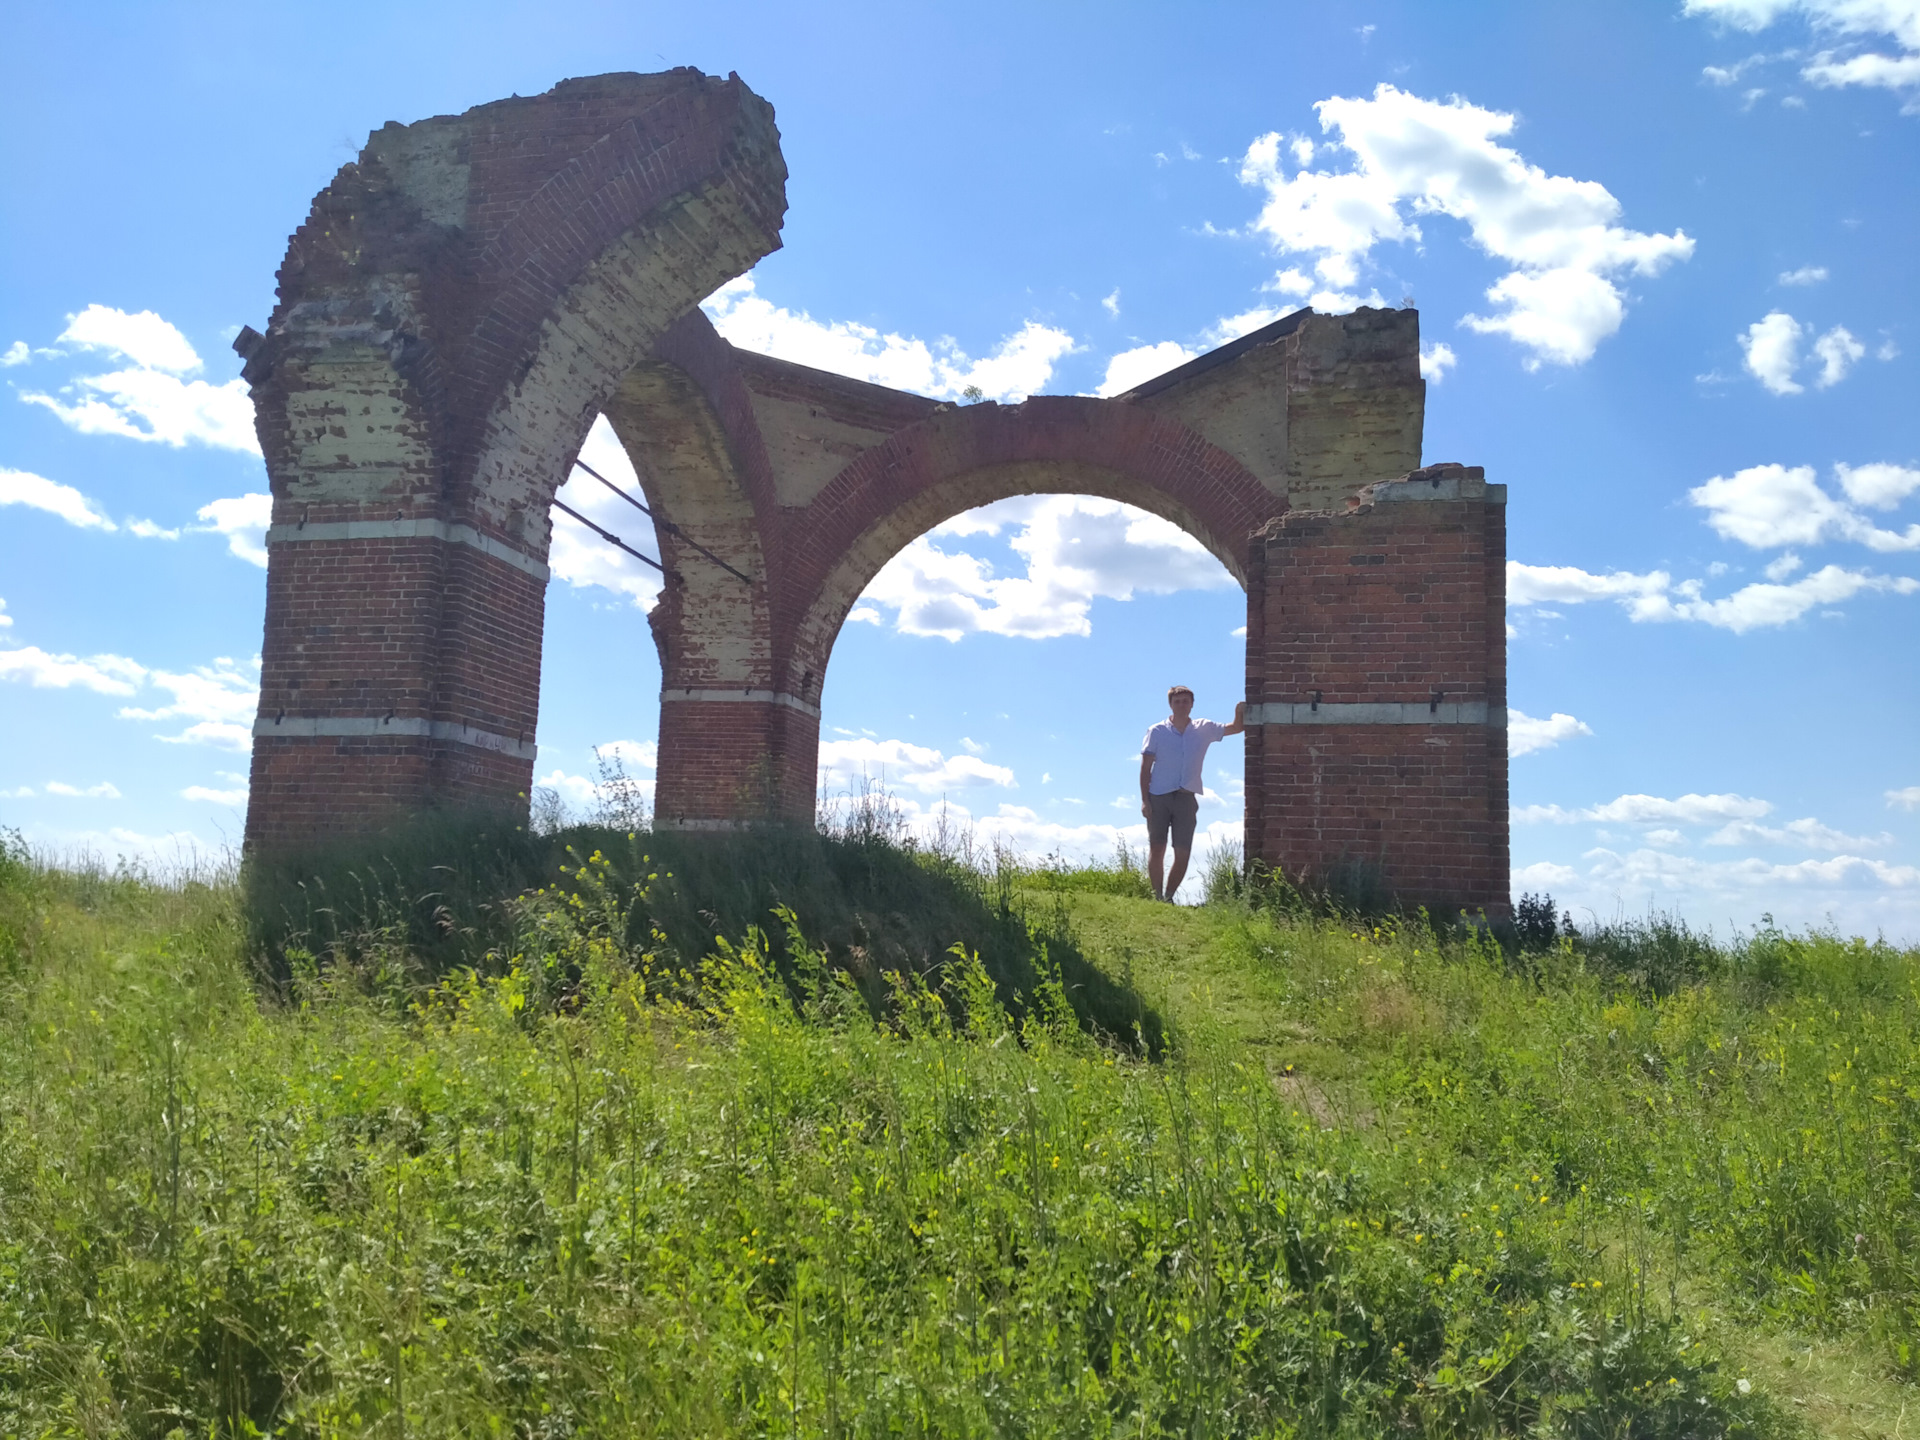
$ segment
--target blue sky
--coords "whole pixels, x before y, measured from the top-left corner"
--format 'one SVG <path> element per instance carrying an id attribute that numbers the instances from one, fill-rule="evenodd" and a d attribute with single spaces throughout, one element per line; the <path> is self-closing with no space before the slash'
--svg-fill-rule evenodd
<path id="1" fill-rule="evenodd" d="M 1509 489 L 1515 885 L 1604 917 L 1662 907 L 1723 929 L 1761 917 L 1920 937 L 1920 471 L 1914 235 L 1920 219 L 1920 0 L 1662 0 L 1640 4 L 1141 6 L 174 5 L 9 7 L 0 20 L 0 115 L 0 820 L 50 850 L 172 857 L 238 840 L 263 603 L 261 467 L 228 338 L 271 312 L 274 271 L 312 196 L 378 127 L 545 89 L 565 76 L 683 64 L 740 75 L 775 106 L 792 177 L 784 248 L 707 307 L 734 342 L 932 394 L 1094 393 L 1141 378 L 1299 305 L 1418 304 L 1430 378 L 1425 458 L 1481 464 Z M 1104 853 L 1133 833 L 1137 742 L 1176 678 L 1223 718 L 1240 692 L 1243 596 L 1220 568 L 1166 524 L 1100 503 L 1043 497 L 976 512 L 913 544 L 876 582 L 837 645 L 825 695 L 825 788 L 878 774 L 919 824 L 941 806 L 1029 850 Z M 643 617 L 651 582 L 567 529 L 556 541 L 537 774 L 573 806 L 590 806 L 596 744 L 648 775 L 659 672 Z M 1240 750 L 1227 740 L 1210 760 L 1209 834 L 1237 834 Z"/>

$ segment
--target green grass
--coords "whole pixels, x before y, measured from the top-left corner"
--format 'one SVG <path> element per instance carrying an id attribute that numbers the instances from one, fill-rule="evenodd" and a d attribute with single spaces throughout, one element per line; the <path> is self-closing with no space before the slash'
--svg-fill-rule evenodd
<path id="1" fill-rule="evenodd" d="M 409 958 L 409 915 L 326 937 L 279 933 L 284 975 L 265 985 L 237 889 L 48 870 L 13 849 L 0 862 L 0 1434 L 1451 1435 L 1687 1436 L 1893 1433 L 1913 1399 L 1920 1310 L 1920 954 L 1826 936 L 1765 934 L 1702 951 L 1669 986 L 1620 945 L 1517 958 L 1471 936 L 1440 943 L 1422 927 L 1151 904 L 1108 882 L 1002 868 L 964 883 L 934 857 L 869 855 L 879 893 L 937 914 L 1018 922 L 1030 945 L 1024 986 L 961 954 L 930 965 L 910 912 L 889 932 L 901 963 L 863 973 L 807 927 L 868 913 L 840 863 L 724 852 L 744 897 L 723 917 L 685 866 L 676 898 L 606 861 L 501 910 L 499 947 L 472 969 Z M 1054 950 L 1065 945 L 1116 994 L 1144 997 L 1171 1037 L 1158 1062 L 1090 1027 Z M 685 905 L 714 914 L 696 947 L 675 944 L 668 921 Z"/>

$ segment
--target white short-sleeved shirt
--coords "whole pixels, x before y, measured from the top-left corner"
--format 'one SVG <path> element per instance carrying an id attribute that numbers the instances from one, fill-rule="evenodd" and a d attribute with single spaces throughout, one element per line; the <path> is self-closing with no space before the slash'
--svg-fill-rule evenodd
<path id="1" fill-rule="evenodd" d="M 1193 717 L 1183 732 L 1175 729 L 1170 721 L 1158 722 L 1147 732 L 1142 745 L 1142 753 L 1154 757 L 1148 788 L 1151 794 L 1161 795 L 1183 788 L 1197 794 L 1203 793 L 1202 768 L 1207 749 L 1223 736 L 1225 727 L 1217 722 Z"/>

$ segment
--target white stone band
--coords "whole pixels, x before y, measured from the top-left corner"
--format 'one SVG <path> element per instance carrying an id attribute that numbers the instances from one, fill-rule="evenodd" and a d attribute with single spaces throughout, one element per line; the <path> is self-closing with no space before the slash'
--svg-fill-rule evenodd
<path id="1" fill-rule="evenodd" d="M 258 718 L 252 732 L 256 737 L 347 738 L 377 736 L 420 737 L 453 742 L 526 760 L 535 759 L 536 742 L 504 736 L 454 722 L 434 721 L 419 717 L 384 718 L 371 716 L 262 718 Z"/>
<path id="2" fill-rule="evenodd" d="M 1272 725 L 1470 725 L 1506 728 L 1505 708 L 1492 708 L 1484 701 L 1440 703 L 1377 703 L 1272 703 L 1249 705 L 1245 713 L 1246 723 Z"/>
<path id="3" fill-rule="evenodd" d="M 660 697 L 663 703 L 677 701 L 756 703 L 770 703 L 792 709 L 818 720 L 821 714 L 818 707 L 788 693 L 756 689 L 701 689 L 677 687 L 663 690 Z"/>
<path id="4" fill-rule="evenodd" d="M 453 524 L 435 519 L 403 519 L 386 521 L 361 520 L 293 525 L 273 525 L 265 533 L 268 545 L 322 541 L 433 538 L 473 548 L 545 582 L 550 577 L 549 566 L 465 524 Z"/>

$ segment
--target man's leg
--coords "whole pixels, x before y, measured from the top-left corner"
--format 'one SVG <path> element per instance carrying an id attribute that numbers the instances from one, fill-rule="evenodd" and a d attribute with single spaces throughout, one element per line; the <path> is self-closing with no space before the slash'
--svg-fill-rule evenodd
<path id="1" fill-rule="evenodd" d="M 1172 813 L 1170 827 L 1174 856 L 1173 866 L 1168 876 L 1163 898 L 1171 903 L 1186 872 L 1196 828 L 1198 800 L 1194 793 L 1183 790 L 1172 792 L 1169 802 Z"/>
<path id="2" fill-rule="evenodd" d="M 1149 846 L 1148 876 L 1156 900 L 1164 898 L 1163 873 L 1165 846 L 1164 841 Z M 1176 875 L 1184 868 L 1184 861 L 1179 861 L 1176 867 Z"/>
<path id="3" fill-rule="evenodd" d="M 1190 851 L 1176 848 L 1172 868 L 1167 877 L 1163 897 L 1166 901 L 1171 902 L 1187 871 Z M 1156 863 L 1154 872 L 1157 879 L 1158 867 Z M 1156 884 L 1157 897 L 1160 890 Z"/>

